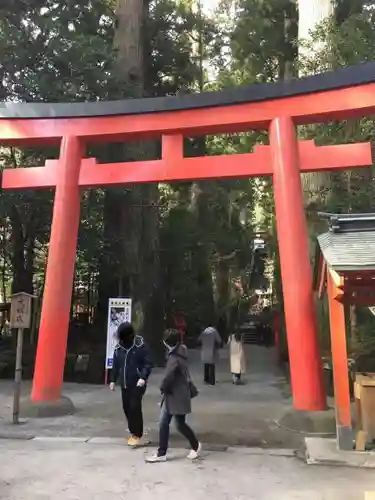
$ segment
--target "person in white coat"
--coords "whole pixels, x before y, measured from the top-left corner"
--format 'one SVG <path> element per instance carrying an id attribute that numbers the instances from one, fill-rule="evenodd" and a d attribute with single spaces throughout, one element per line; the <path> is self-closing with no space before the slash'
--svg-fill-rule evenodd
<path id="1" fill-rule="evenodd" d="M 245 354 L 242 335 L 240 333 L 236 333 L 229 336 L 228 342 L 230 353 L 230 367 L 232 375 L 233 384 L 238 385 L 241 379 L 241 375 L 246 372 L 246 363 Z"/>

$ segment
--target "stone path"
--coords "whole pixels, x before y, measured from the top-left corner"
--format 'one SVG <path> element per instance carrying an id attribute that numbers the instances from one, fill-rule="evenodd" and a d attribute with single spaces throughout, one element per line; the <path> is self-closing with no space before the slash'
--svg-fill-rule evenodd
<path id="1" fill-rule="evenodd" d="M 164 500 L 168 499 L 193 500 L 372 500 L 373 496 L 365 496 L 365 492 L 375 491 L 375 477 L 372 471 L 354 469 L 308 466 L 297 459 L 250 453 L 245 450 L 209 453 L 204 454 L 203 459 L 192 463 L 186 460 L 184 450 L 173 450 L 170 461 L 162 464 L 145 464 L 143 450 L 130 450 L 123 446 L 115 446 L 69 442 L 17 441 L 0 440 L 0 500 L 104 500 Z"/>
<path id="2" fill-rule="evenodd" d="M 296 433 L 291 433 L 279 428 L 275 423 L 292 405 L 285 379 L 276 366 L 274 351 L 255 346 L 247 346 L 247 363 L 249 372 L 244 379 L 245 384 L 241 386 L 233 386 L 231 382 L 227 349 L 222 350 L 218 370 L 218 384 L 213 388 L 202 385 L 202 369 L 199 359 L 199 353 L 194 351 L 190 353 L 192 376 L 201 393 L 194 401 L 194 413 L 189 417 L 189 421 L 196 430 L 202 441 L 212 447 L 234 445 L 277 448 L 295 448 L 301 445 L 302 436 Z M 83 384 L 64 384 L 64 395 L 72 399 L 78 411 L 74 415 L 60 418 L 30 419 L 25 425 L 15 427 L 10 424 L 12 397 L 12 383 L 8 381 L 0 381 L 0 436 L 37 436 L 123 437 L 126 433 L 120 402 L 120 392 L 111 393 L 106 387 Z M 161 371 L 156 369 L 151 378 L 148 390 L 144 400 L 145 425 L 152 440 L 156 442 L 160 400 L 159 387 Z M 171 439 L 174 446 L 185 445 L 174 432 Z M 25 395 L 30 393 L 30 383 L 24 383 L 23 389 Z"/>

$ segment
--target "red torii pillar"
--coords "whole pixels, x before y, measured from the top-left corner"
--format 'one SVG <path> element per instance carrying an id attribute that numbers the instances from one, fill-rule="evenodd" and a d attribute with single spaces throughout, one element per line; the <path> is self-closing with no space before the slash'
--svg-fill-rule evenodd
<path id="1" fill-rule="evenodd" d="M 65 363 L 73 281 L 76 257 L 76 251 L 80 213 L 80 197 L 79 178 L 82 155 L 82 147 L 77 137 L 64 137 L 61 144 L 60 159 L 56 174 L 56 189 L 53 210 L 52 224 L 44 291 L 42 310 L 32 391 L 31 396 L 32 401 L 52 401 L 60 398 Z"/>
<path id="2" fill-rule="evenodd" d="M 291 377 L 294 400 L 294 404 L 297 409 L 321 410 L 325 407 L 325 395 L 322 376 L 320 351 L 318 341 L 315 306 L 313 298 L 313 290 L 312 275 L 309 253 L 309 246 L 300 174 L 298 146 L 295 127 L 290 117 L 273 119 L 270 128 L 270 144 L 272 152 L 273 176 L 275 208 L 284 302 L 284 309 L 287 328 L 287 335 Z"/>
<path id="3" fill-rule="evenodd" d="M 79 216 L 79 188 L 134 183 L 219 178 L 228 178 L 273 175 L 274 183 L 276 214 L 283 283 L 284 301 L 294 404 L 295 408 L 301 410 L 321 410 L 326 406 L 316 328 L 307 235 L 300 177 L 301 172 L 372 165 L 371 144 L 355 144 L 336 146 L 315 147 L 313 141 L 297 141 L 294 124 L 290 118 L 278 118 L 273 120 L 270 129 L 270 146 L 259 146 L 250 154 L 187 158 L 183 157 L 183 135 L 163 135 L 162 160 L 97 165 L 93 159 L 82 159 L 82 153 L 78 139 L 74 137 L 63 138 L 59 161 L 47 161 L 46 167 L 4 170 L 2 185 L 4 189 L 56 187 L 52 227 L 32 395 L 33 402 L 53 401 L 60 398 L 63 379 Z"/>

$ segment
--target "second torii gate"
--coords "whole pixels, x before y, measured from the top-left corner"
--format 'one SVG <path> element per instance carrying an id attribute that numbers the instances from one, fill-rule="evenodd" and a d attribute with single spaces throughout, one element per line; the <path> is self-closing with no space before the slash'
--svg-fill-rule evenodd
<path id="1" fill-rule="evenodd" d="M 275 204 L 294 407 L 300 410 L 320 410 L 326 407 L 317 334 L 308 241 L 300 176 L 301 172 L 358 167 L 372 164 L 370 143 L 316 147 L 312 141 L 297 141 L 295 123 L 308 123 L 336 118 L 355 117 L 375 110 L 375 64 L 368 70 L 353 68 L 337 72 L 339 85 L 322 75 L 280 86 L 268 85 L 250 87 L 241 98 L 233 100 L 233 95 L 215 93 L 180 99 L 175 98 L 122 101 L 118 103 L 94 103 L 51 105 L 11 105 L 0 111 L 0 142 L 7 145 L 30 145 L 60 142 L 60 159 L 48 161 L 45 167 L 4 170 L 2 182 L 3 189 L 56 188 L 44 294 L 32 394 L 32 402 L 54 402 L 61 397 L 80 211 L 80 188 L 120 184 L 272 175 L 273 179 Z M 183 138 L 187 136 L 249 130 L 269 128 L 270 146 L 257 146 L 252 154 L 183 158 Z M 156 137 L 162 138 L 162 158 L 157 160 L 99 165 L 91 158 L 85 158 L 85 144 L 94 141 L 110 142 Z"/>

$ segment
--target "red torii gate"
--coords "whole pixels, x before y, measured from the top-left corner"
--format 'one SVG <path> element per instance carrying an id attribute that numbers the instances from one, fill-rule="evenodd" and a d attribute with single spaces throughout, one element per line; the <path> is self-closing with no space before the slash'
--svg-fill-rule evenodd
<path id="1" fill-rule="evenodd" d="M 36 362 L 31 398 L 34 403 L 58 401 L 61 396 L 80 210 L 80 188 L 132 183 L 273 175 L 275 204 L 294 405 L 298 410 L 321 410 L 326 406 L 323 386 L 312 289 L 312 278 L 300 176 L 301 172 L 372 165 L 370 143 L 316 147 L 312 141 L 297 141 L 295 126 L 299 124 L 358 117 L 375 112 L 375 63 L 364 65 L 283 84 L 257 85 L 233 91 L 195 95 L 182 98 L 168 98 L 122 101 L 111 103 L 47 104 L 5 104 L 0 113 L 0 143 L 8 145 L 60 144 L 60 159 L 47 161 L 46 166 L 3 171 L 2 189 L 39 188 L 56 187 L 50 243 Z M 250 154 L 191 158 L 183 158 L 183 137 L 250 130 L 269 129 L 271 146 L 259 146 Z M 162 137 L 162 160 L 98 165 L 93 158 L 85 158 L 84 147 L 89 142 L 113 142 Z"/>

